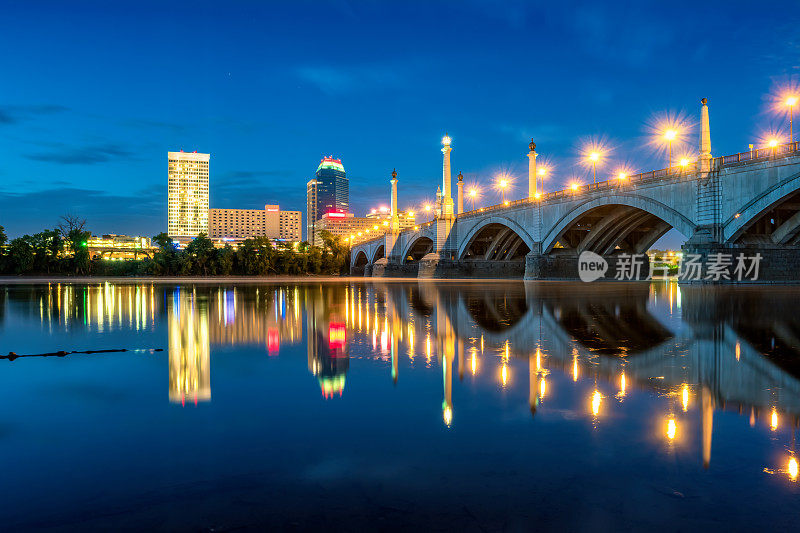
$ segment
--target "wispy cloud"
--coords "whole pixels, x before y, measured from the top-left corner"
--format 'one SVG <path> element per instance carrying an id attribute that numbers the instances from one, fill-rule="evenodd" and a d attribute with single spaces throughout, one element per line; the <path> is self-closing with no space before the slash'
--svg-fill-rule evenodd
<path id="1" fill-rule="evenodd" d="M 11 125 L 39 116 L 46 115 L 50 115 L 63 112 L 69 109 L 59 105 L 41 104 L 43 105 L 13 105 L 0 107 L 0 125 Z"/>
<path id="2" fill-rule="evenodd" d="M 310 83 L 327 95 L 337 95 L 385 87 L 395 86 L 402 80 L 396 69 L 382 65 L 362 65 L 360 66 L 304 66 L 296 69 L 296 73 L 300 79 Z"/>
<path id="3" fill-rule="evenodd" d="M 108 143 L 97 145 L 89 145 L 77 147 L 71 147 L 65 146 L 54 151 L 48 152 L 41 152 L 23 155 L 28 159 L 45 162 L 63 164 L 94 164 L 107 162 L 113 159 L 132 159 L 133 153 L 116 144 Z"/>

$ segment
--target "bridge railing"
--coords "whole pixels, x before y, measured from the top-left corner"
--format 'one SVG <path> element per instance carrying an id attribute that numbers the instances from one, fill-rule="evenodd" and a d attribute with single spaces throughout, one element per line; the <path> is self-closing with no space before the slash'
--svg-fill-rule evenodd
<path id="1" fill-rule="evenodd" d="M 459 214 L 458 217 L 467 217 L 505 209 L 526 204 L 541 203 L 566 198 L 571 198 L 589 191 L 606 191 L 617 190 L 632 185 L 682 177 L 697 172 L 697 162 L 693 162 L 689 165 L 685 166 L 678 165 L 667 168 L 645 172 L 627 176 L 623 179 L 618 178 L 582 185 L 575 189 L 565 189 L 543 194 L 538 197 L 530 197 L 476 209 Z M 742 162 L 751 162 L 767 160 L 800 151 L 800 142 L 793 142 L 777 145 L 773 147 L 761 148 L 750 151 L 713 158 L 712 165 L 717 168 L 726 165 Z"/>
<path id="2" fill-rule="evenodd" d="M 786 155 L 800 150 L 800 142 L 793 142 L 777 145 L 774 147 L 758 148 L 745 152 L 738 153 L 715 158 L 715 162 L 719 165 L 725 165 L 742 162 L 750 162 L 762 160 L 767 160 L 774 157 L 782 155 Z"/>
<path id="3" fill-rule="evenodd" d="M 571 198 L 589 191 L 608 191 L 617 190 L 633 184 L 655 181 L 681 176 L 694 172 L 694 168 L 678 166 L 640 173 L 622 178 L 611 179 L 579 186 L 575 189 L 566 189 L 542 194 L 537 197 L 530 197 L 476 209 L 462 213 L 458 217 L 465 217 L 527 204 L 540 203 L 566 198 Z"/>

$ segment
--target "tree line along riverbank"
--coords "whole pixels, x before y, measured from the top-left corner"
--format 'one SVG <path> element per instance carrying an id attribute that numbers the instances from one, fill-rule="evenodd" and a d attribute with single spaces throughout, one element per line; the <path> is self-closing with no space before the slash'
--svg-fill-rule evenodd
<path id="1" fill-rule="evenodd" d="M 35 234 L 9 239 L 0 225 L 0 274 L 20 276 L 44 275 L 95 276 L 254 276 L 277 275 L 336 275 L 347 274 L 349 270 L 349 251 L 339 238 L 323 231 L 323 246 L 313 246 L 306 242 L 300 243 L 296 250 L 288 246 L 274 246 L 267 237 L 257 237 L 245 240 L 235 248 L 229 245 L 218 249 L 204 233 L 197 237 L 184 248 L 179 250 L 164 232 L 153 237 L 153 242 L 158 248 L 151 258 L 125 261 L 115 261 L 90 257 L 86 242 L 92 234 L 84 229 L 85 221 L 72 217 L 62 217 L 62 223 L 54 229 L 47 229 Z"/>

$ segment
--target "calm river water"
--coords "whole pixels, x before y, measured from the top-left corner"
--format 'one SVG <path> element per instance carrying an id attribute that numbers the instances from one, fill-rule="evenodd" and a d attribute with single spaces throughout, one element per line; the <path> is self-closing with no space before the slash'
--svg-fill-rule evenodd
<path id="1" fill-rule="evenodd" d="M 276 528 L 316 529 L 531 530 L 795 530 L 800 522 L 800 488 L 795 457 L 800 401 L 800 288 L 679 288 L 675 283 L 617 284 L 414 282 L 377 283 L 117 284 L 0 285 L 0 354 L 16 353 L 0 361 L 0 519 L 2 530 L 118 529 L 217 530 Z M 57 352 L 102 352 L 43 356 Z"/>

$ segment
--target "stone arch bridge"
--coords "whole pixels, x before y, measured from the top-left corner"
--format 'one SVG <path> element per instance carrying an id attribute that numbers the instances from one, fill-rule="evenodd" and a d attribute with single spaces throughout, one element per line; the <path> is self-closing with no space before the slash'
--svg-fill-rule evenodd
<path id="1" fill-rule="evenodd" d="M 351 273 L 355 275 L 433 278 L 466 277 L 545 279 L 573 279 L 578 277 L 578 255 L 587 250 L 606 258 L 610 266 L 604 277 L 614 277 L 616 258 L 621 254 L 643 254 L 672 227 L 688 238 L 683 253 L 698 254 L 703 260 L 712 254 L 760 256 L 759 281 L 800 281 L 800 143 L 792 143 L 720 157 L 711 157 L 707 107 L 702 105 L 701 157 L 693 163 L 541 195 L 535 188 L 535 147 L 532 143 L 531 196 L 520 200 L 466 212 L 449 210 L 446 195 L 438 202 L 435 219 L 407 231 L 394 231 L 351 247 Z M 449 190 L 449 144 L 444 167 L 445 190 Z M 464 205 L 459 186 L 459 205 Z"/>

